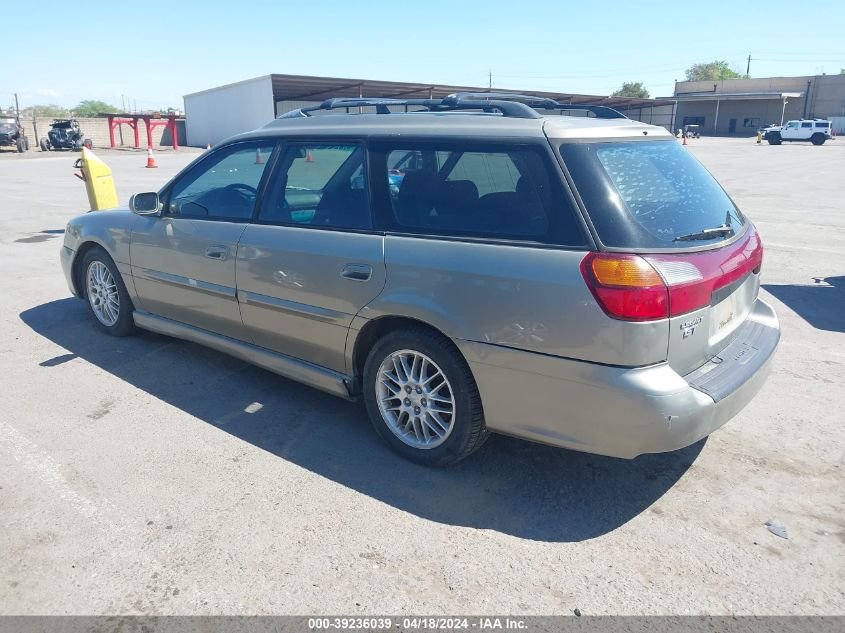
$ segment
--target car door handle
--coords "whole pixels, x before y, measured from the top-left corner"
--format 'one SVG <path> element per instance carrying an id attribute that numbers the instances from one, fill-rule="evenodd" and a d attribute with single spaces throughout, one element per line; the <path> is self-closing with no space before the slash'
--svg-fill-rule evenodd
<path id="1" fill-rule="evenodd" d="M 225 246 L 216 245 L 212 245 L 207 248 L 205 252 L 205 256 L 212 259 L 220 260 L 224 260 L 228 257 L 229 249 Z"/>
<path id="2" fill-rule="evenodd" d="M 352 280 L 359 281 L 367 281 L 371 278 L 373 270 L 371 266 L 364 264 L 346 264 L 341 271 L 341 277 Z"/>

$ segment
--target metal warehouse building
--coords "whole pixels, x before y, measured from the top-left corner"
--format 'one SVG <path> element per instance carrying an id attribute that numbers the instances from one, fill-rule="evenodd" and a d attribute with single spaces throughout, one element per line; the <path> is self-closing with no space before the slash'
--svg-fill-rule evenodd
<path id="1" fill-rule="evenodd" d="M 834 130 L 839 134 L 845 133 L 845 75 L 818 75 L 812 76 L 741 79 L 715 81 L 676 82 L 673 99 L 677 102 L 674 128 L 678 128 L 688 124 L 699 124 L 705 133 L 747 135 L 753 135 L 759 127 L 792 119 L 809 118 L 824 118 L 832 121 Z"/>
<path id="2" fill-rule="evenodd" d="M 441 98 L 460 91 L 483 92 L 489 88 L 398 82 L 272 74 L 206 90 L 184 96 L 188 145 L 199 146 L 216 143 L 232 135 L 261 127 L 279 115 L 290 110 L 315 104 L 332 97 Z M 662 100 L 599 96 L 494 88 L 494 92 L 516 92 L 551 98 L 566 104 L 598 104 L 616 108 L 631 118 L 671 128 L 674 104 L 672 100 Z"/>

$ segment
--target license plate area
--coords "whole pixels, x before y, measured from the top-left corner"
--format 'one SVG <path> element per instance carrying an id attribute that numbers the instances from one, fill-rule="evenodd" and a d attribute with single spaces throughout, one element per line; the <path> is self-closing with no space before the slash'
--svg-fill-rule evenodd
<path id="1" fill-rule="evenodd" d="M 727 337 L 733 333 L 743 324 L 751 310 L 758 291 L 758 280 L 757 275 L 750 273 L 742 279 L 713 293 L 710 311 L 709 346 L 716 346 Z"/>

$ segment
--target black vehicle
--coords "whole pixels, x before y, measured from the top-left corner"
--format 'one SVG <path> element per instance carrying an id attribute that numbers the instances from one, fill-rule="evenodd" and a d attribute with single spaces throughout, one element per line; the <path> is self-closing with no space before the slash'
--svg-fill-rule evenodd
<path id="1" fill-rule="evenodd" d="M 47 137 L 42 137 L 39 144 L 42 151 L 46 151 L 62 149 L 79 150 L 84 146 L 90 147 L 90 140 L 84 138 L 84 134 L 81 130 L 78 123 L 75 119 L 55 119 L 51 125 Z"/>
<path id="2" fill-rule="evenodd" d="M 687 138 L 700 138 L 700 126 L 695 124 L 689 124 L 684 126 L 684 133 Z"/>
<path id="3" fill-rule="evenodd" d="M 18 153 L 24 153 L 28 148 L 28 140 L 22 127 L 14 118 L 0 118 L 0 147 L 14 147 Z"/>

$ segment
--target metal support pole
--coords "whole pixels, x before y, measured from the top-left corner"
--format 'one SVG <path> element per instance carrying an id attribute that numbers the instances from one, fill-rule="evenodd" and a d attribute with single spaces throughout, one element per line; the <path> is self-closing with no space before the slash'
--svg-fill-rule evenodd
<path id="1" fill-rule="evenodd" d="M 719 115 L 720 100 L 717 97 L 716 101 L 716 105 L 714 123 L 713 129 L 714 133 L 717 132 L 718 119 Z"/>
<path id="2" fill-rule="evenodd" d="M 811 81 L 807 80 L 807 88 L 805 94 L 804 103 L 804 107 L 803 111 L 802 118 L 806 118 L 807 115 L 808 105 L 810 97 L 810 93 Z"/>
<path id="3" fill-rule="evenodd" d="M 147 136 L 148 149 L 152 149 L 152 131 L 150 117 L 144 117 L 143 119 L 145 123 L 146 130 Z"/>
<path id="4" fill-rule="evenodd" d="M 780 124 L 782 127 L 784 123 L 785 113 L 785 107 L 788 102 L 787 98 L 783 97 L 782 115 L 781 118 Z"/>

